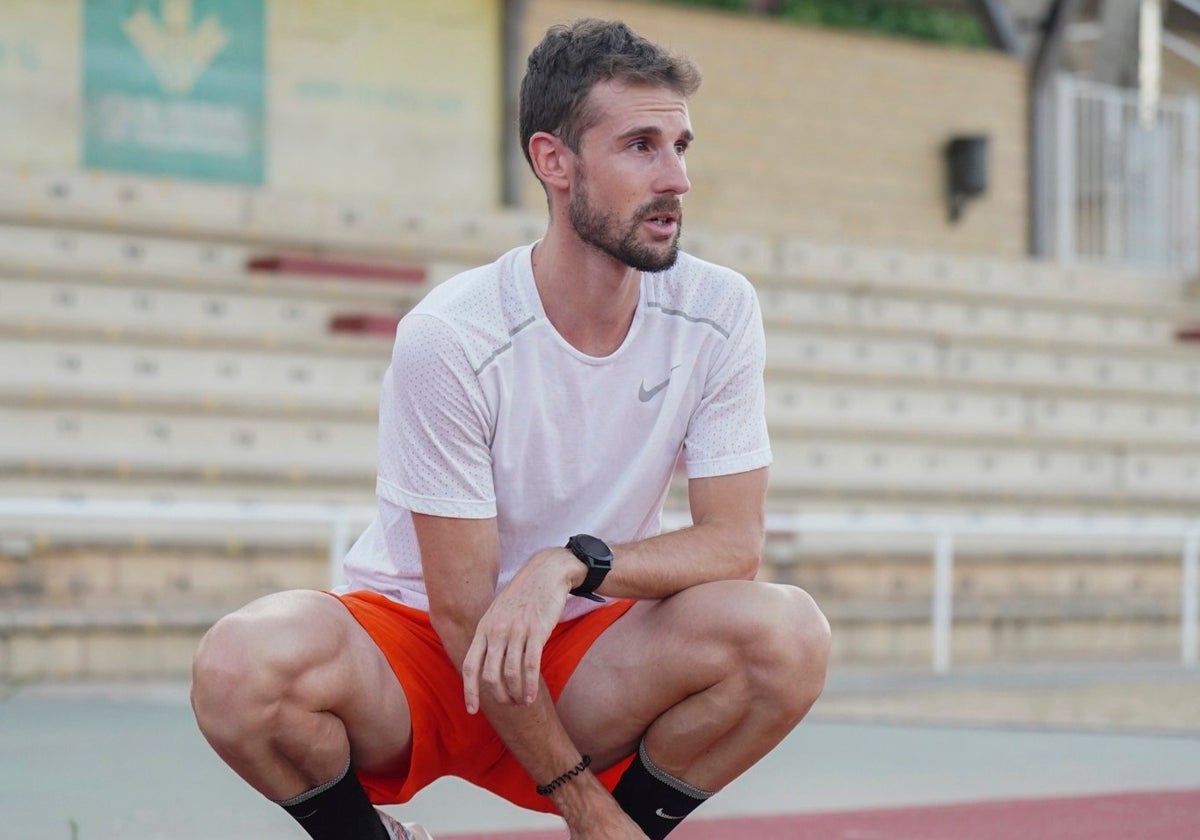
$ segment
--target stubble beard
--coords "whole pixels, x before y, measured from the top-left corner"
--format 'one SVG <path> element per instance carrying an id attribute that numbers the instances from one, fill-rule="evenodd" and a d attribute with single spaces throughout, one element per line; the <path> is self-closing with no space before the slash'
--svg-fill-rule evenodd
<path id="1" fill-rule="evenodd" d="M 568 219 L 581 240 L 633 269 L 648 272 L 658 272 L 672 267 L 678 259 L 679 241 L 682 228 L 681 205 L 677 196 L 664 196 L 651 201 L 634 211 L 631 220 L 622 233 L 620 222 L 615 213 L 604 212 L 592 206 L 582 171 L 576 177 L 572 196 L 568 208 Z M 642 222 L 657 212 L 669 212 L 677 214 L 678 221 L 675 234 L 666 248 L 645 243 L 639 239 Z"/>

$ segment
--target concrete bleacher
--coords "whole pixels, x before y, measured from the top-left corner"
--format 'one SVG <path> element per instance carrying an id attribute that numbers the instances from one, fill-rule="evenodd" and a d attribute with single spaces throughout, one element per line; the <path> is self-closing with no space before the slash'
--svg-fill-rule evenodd
<path id="1" fill-rule="evenodd" d="M 763 285 L 761 294 L 767 322 L 782 327 L 833 326 L 874 332 L 936 334 L 949 339 L 989 339 L 1009 345 L 1048 343 L 1067 347 L 1097 345 L 1159 348 L 1173 340 L 1176 327 L 1174 312 L 1167 302 L 1141 302 L 1140 311 L 1126 301 L 1097 305 L 1083 301 L 1069 302 L 961 297 L 956 301 L 944 292 L 908 290 L 907 294 L 885 288 L 849 289 Z"/>
<path id="2" fill-rule="evenodd" d="M 545 230 L 542 216 L 519 213 L 423 213 L 380 200 L 275 192 L 266 190 L 97 172 L 31 170 L 0 171 L 0 217 L 25 224 L 76 227 L 191 238 L 226 240 L 250 249 L 262 243 L 278 246 L 294 245 L 309 249 L 327 248 L 364 255 L 418 253 L 433 259 L 452 258 L 470 262 L 490 258 L 515 244 L 534 240 Z"/>
<path id="3" fill-rule="evenodd" d="M 760 283 L 768 332 L 768 411 L 776 454 L 771 497 L 807 510 L 924 511 L 967 516 L 1074 514 L 1088 520 L 1122 516 L 1195 515 L 1200 492 L 1200 355 L 1176 341 L 1177 327 L 1194 310 L 1179 279 L 1004 263 L 994 260 L 790 242 L 781 247 L 781 273 Z M 1178 656 L 1182 546 L 1177 539 L 1096 538 L 1036 539 L 991 536 L 956 539 L 954 659 L 967 660 L 1057 656 Z M 777 576 L 809 585 L 826 607 L 842 649 L 861 661 L 895 662 L 930 652 L 931 535 L 811 534 L 777 540 Z"/>
<path id="4" fill-rule="evenodd" d="M 9 403 L 157 407 L 197 410 L 257 411 L 275 413 L 352 416 L 374 420 L 386 362 L 378 355 L 271 349 L 232 349 L 209 346 L 161 346 L 150 342 L 61 340 L 40 337 L 32 338 L 0 338 L 0 359 L 16 360 L 0 383 L 0 396 Z"/>
<path id="5" fill-rule="evenodd" d="M 263 477 L 287 480 L 370 483 L 374 475 L 374 429 L 372 423 L 222 416 L 213 412 L 208 415 L 180 415 L 161 412 L 0 408 L 0 424 L 22 432 L 8 437 L 0 447 L 0 469 L 34 472 L 167 475 L 185 479 Z"/>
<path id="6" fill-rule="evenodd" d="M 377 402 L 396 322 L 428 288 L 460 269 L 541 235 L 543 221 L 520 214 L 423 214 L 379 203 L 84 174 L 0 173 L 0 425 L 18 432 L 0 437 L 0 498 L 372 504 Z M 926 512 L 959 515 L 1193 516 L 1200 500 L 1200 351 L 1175 337 L 1196 315 L 1180 278 L 1062 269 L 1040 264 L 688 230 L 685 249 L 742 270 L 760 289 L 768 342 L 767 409 L 775 453 L 769 501 L 772 511 Z M 197 634 L 221 613 L 267 591 L 328 581 L 328 525 L 45 519 L 0 524 L 0 679 L 184 672 Z M 1070 655 L 1169 656 L 1178 644 L 1180 548 L 1170 540 L 1082 537 L 1067 540 L 961 539 L 955 580 L 957 659 Z M 843 661 L 925 661 L 929 652 L 931 538 L 923 535 L 772 534 L 766 575 L 809 587 L 835 623 L 836 656 Z M 673 508 L 686 509 L 682 481 L 670 495 Z"/>

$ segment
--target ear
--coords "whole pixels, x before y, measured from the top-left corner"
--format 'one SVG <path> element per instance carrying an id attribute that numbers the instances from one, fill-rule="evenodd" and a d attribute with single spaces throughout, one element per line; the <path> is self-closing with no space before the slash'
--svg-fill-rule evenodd
<path id="1" fill-rule="evenodd" d="M 547 188 L 566 190 L 571 182 L 572 170 L 574 163 L 574 154 L 561 139 L 547 132 L 537 132 L 530 137 L 529 144 L 530 157 L 536 174 Z"/>

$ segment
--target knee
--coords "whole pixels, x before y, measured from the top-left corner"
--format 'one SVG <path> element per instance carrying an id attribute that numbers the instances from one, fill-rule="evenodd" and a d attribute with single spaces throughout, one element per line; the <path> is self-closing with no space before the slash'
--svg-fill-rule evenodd
<path id="1" fill-rule="evenodd" d="M 243 738 L 247 733 L 268 731 L 273 718 L 279 716 L 284 701 L 294 693 L 294 687 L 309 666 L 312 653 L 301 643 L 302 629 L 292 604 L 283 599 L 263 599 L 218 621 L 203 637 L 193 660 L 191 702 L 198 725 L 208 739 L 216 743 Z"/>
<path id="2" fill-rule="evenodd" d="M 745 660 L 748 664 L 751 680 L 760 695 L 766 695 L 786 717 L 799 721 L 819 697 L 824 687 L 831 645 L 831 634 L 828 622 L 814 600 L 803 590 L 796 587 L 769 584 L 761 594 L 762 601 L 755 610 L 754 629 Z"/>
<path id="3" fill-rule="evenodd" d="M 263 662 L 255 643 L 258 622 L 255 617 L 241 613 L 234 613 L 219 620 L 204 636 L 193 660 L 191 696 L 192 708 L 201 731 L 211 741 L 218 742 L 237 738 L 239 734 L 254 725 L 251 718 L 261 716 L 270 705 L 270 695 L 282 693 L 271 690 L 269 670 L 273 670 Z"/>

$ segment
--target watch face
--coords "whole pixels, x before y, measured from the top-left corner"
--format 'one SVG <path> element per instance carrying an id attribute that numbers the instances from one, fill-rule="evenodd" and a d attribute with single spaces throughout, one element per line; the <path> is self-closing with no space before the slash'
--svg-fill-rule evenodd
<path id="1" fill-rule="evenodd" d="M 611 563 L 612 553 L 606 543 L 595 537 L 585 534 L 573 536 L 572 540 L 577 547 L 585 554 L 601 565 Z"/>

